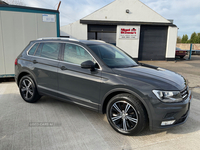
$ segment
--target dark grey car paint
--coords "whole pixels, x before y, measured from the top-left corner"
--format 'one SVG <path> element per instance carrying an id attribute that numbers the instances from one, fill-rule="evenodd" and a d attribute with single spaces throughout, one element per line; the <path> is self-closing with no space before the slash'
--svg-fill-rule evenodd
<path id="1" fill-rule="evenodd" d="M 58 63 L 57 61 L 53 61 L 48 59 L 39 58 L 35 57 L 37 58 L 32 58 L 34 62 L 35 61 L 38 63 L 34 63 L 32 64 L 33 70 L 32 70 L 34 74 L 36 79 L 37 79 L 37 85 L 39 85 L 41 87 L 45 87 L 54 90 L 58 90 L 58 81 L 57 83 L 58 76 L 57 72 L 58 68 Z M 51 92 L 47 90 L 46 90 L 45 92 Z M 42 89 L 40 90 L 44 90 L 46 89 Z"/>
<path id="2" fill-rule="evenodd" d="M 101 70 L 96 70 L 91 72 L 89 69 L 84 69 L 79 66 L 81 65 L 75 65 L 63 62 L 60 62 L 58 68 L 58 87 L 59 95 L 61 98 L 65 98 L 71 101 L 76 101 L 81 103 L 82 101 L 86 103 L 89 107 L 93 107 L 94 109 L 98 109 L 100 91 L 101 81 L 102 83 L 101 76 Z M 65 67 L 64 71 L 63 69 L 62 71 L 61 67 Z"/>
<path id="3" fill-rule="evenodd" d="M 187 112 L 189 107 L 190 95 L 185 101 L 178 103 L 164 103 L 158 100 L 156 96 L 151 91 L 156 89 L 163 90 L 172 90 L 181 91 L 187 86 L 184 78 L 178 74 L 161 68 L 155 69 L 138 65 L 138 66 L 127 68 L 118 68 L 112 69 L 108 67 L 96 56 L 94 52 L 87 47 L 87 44 L 105 44 L 103 43 L 88 41 L 84 41 L 80 42 L 60 40 L 43 40 L 42 42 L 48 42 L 73 43 L 83 46 L 92 54 L 102 68 L 91 71 L 88 69 L 82 69 L 81 66 L 67 63 L 62 61 L 61 57 L 57 60 L 49 60 L 32 56 L 27 56 L 27 52 L 30 47 L 29 45 L 18 57 L 18 64 L 15 68 L 16 72 L 16 82 L 19 83 L 18 77 L 20 73 L 27 72 L 34 78 L 40 94 L 48 95 L 56 97 L 62 100 L 73 102 L 100 112 L 103 112 L 104 104 L 106 97 L 114 92 L 125 92 L 134 94 L 139 99 L 140 99 L 147 111 L 150 127 L 152 129 L 163 128 L 159 125 L 163 119 L 170 119 L 165 117 L 166 113 L 175 112 L 179 112 L 173 116 L 173 119 L 177 119 Z M 32 60 L 36 60 L 38 63 L 34 64 Z M 33 41 L 31 45 L 35 42 L 40 42 L 42 41 Z M 60 69 L 63 65 L 65 69 Z"/>
<path id="4" fill-rule="evenodd" d="M 155 69 L 150 68 L 141 66 L 137 66 L 135 67 L 129 68 L 125 68 L 113 69 L 113 71 L 117 74 L 119 74 L 128 78 L 131 78 L 147 82 L 148 83 L 155 85 L 161 90 L 179 90 L 177 91 L 184 89 L 185 85 L 186 87 L 186 82 L 184 78 L 180 75 L 174 72 L 164 69 L 161 68 Z M 163 82 L 165 83 L 163 86 Z"/>

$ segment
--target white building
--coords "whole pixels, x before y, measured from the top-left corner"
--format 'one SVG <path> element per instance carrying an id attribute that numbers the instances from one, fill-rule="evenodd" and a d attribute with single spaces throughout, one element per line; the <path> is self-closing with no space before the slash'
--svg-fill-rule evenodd
<path id="1" fill-rule="evenodd" d="M 0 3 L 0 78 L 5 77 L 13 77 L 15 72 L 14 67 L 14 62 L 17 57 L 29 43 L 31 40 L 35 40 L 42 37 L 53 37 L 60 36 L 59 13 L 60 12 L 56 10 L 44 9 L 30 7 L 11 5 L 1 5 Z"/>
<path id="2" fill-rule="evenodd" d="M 91 39 L 103 40 L 109 43 L 111 43 L 119 47 L 125 51 L 134 58 L 140 60 L 174 60 L 175 56 L 175 51 L 177 35 L 177 28 L 174 24 L 169 21 L 138 0 L 115 0 L 115 1 L 74 23 L 64 26 L 60 27 L 61 36 L 69 36 L 73 38 L 82 39 L 86 40 Z"/>

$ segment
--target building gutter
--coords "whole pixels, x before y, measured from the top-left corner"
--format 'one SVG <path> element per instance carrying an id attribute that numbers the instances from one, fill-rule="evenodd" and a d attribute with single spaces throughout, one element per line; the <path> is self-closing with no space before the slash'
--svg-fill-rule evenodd
<path id="1" fill-rule="evenodd" d="M 96 24 L 101 25 L 147 25 L 162 26 L 167 26 L 178 27 L 174 24 L 170 23 L 154 22 L 143 22 L 127 21 L 110 21 L 94 20 L 80 20 L 80 23 L 83 24 L 92 24 L 96 25 L 94 24 L 98 25 Z"/>

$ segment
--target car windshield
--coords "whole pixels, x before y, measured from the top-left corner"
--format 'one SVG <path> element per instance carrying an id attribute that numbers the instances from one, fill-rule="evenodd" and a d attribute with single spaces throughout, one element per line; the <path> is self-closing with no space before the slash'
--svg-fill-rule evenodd
<path id="1" fill-rule="evenodd" d="M 176 48 L 176 50 L 182 50 L 180 48 Z"/>
<path id="2" fill-rule="evenodd" d="M 88 45 L 89 48 L 105 63 L 108 67 L 113 68 L 123 68 L 136 66 L 138 65 L 133 59 L 118 48 L 112 45 L 104 44 L 95 44 L 93 45 Z"/>

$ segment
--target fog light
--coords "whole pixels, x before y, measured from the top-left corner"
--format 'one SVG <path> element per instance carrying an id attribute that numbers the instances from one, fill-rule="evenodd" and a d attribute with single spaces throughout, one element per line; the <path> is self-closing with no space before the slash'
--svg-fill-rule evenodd
<path id="1" fill-rule="evenodd" d="M 172 120 L 168 121 L 162 121 L 161 126 L 172 125 L 175 121 L 176 120 Z"/>

